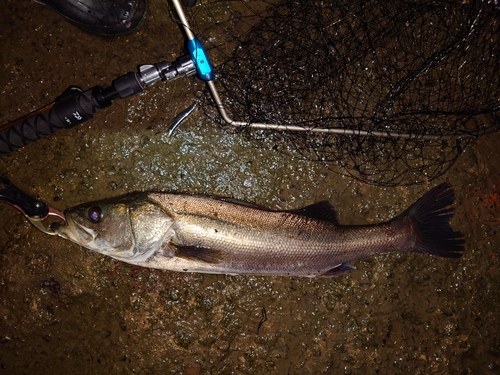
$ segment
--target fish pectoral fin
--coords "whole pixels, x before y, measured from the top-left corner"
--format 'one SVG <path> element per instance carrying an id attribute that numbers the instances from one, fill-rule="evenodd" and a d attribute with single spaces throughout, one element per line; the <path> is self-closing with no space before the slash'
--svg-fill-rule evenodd
<path id="1" fill-rule="evenodd" d="M 175 252 L 175 256 L 189 260 L 201 261 L 207 263 L 215 264 L 223 262 L 227 258 L 227 253 L 223 251 L 199 246 L 181 245 L 174 245 L 176 250 Z"/>
<path id="2" fill-rule="evenodd" d="M 319 277 L 323 277 L 327 278 L 340 276 L 351 270 L 355 269 L 355 267 L 351 266 L 348 262 L 344 262 L 329 270 L 323 274 L 316 276 Z"/>

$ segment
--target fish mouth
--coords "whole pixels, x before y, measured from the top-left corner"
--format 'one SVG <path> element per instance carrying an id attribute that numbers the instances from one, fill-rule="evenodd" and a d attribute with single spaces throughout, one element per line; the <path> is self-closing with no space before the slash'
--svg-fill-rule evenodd
<path id="1" fill-rule="evenodd" d="M 100 237 L 99 231 L 89 228 L 77 220 L 72 219 L 70 215 L 66 215 L 67 223 L 66 225 L 61 224 L 56 222 L 51 225 L 51 229 L 59 236 L 86 248 L 121 260 L 135 257 L 134 243 L 127 243 L 126 246 L 120 246 L 120 244 L 111 243 Z"/>
<path id="2" fill-rule="evenodd" d="M 93 230 L 84 226 L 73 220 L 67 216 L 67 224 L 65 225 L 56 222 L 51 225 L 51 229 L 59 236 L 72 241 L 81 245 L 86 245 L 95 240 L 97 233 Z"/>

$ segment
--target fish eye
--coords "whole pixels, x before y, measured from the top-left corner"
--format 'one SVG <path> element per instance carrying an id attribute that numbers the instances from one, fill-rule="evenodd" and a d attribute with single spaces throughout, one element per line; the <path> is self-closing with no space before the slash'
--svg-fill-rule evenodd
<path id="1" fill-rule="evenodd" d="M 88 209 L 88 219 L 93 223 L 98 223 L 101 221 L 102 215 L 102 209 L 98 206 L 94 206 Z"/>

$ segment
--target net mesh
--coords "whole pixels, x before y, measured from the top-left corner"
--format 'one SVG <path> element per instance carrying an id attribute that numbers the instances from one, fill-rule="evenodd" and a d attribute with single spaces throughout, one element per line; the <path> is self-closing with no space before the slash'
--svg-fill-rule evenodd
<path id="1" fill-rule="evenodd" d="M 190 10 L 189 18 L 194 21 L 197 33 L 206 46 L 216 68 L 216 83 L 223 101 L 232 117 L 237 121 L 295 125 L 326 129 L 347 129 L 369 133 L 345 135 L 305 132 L 247 131 L 249 135 L 258 139 L 272 139 L 279 148 L 299 150 L 305 157 L 325 163 L 333 170 L 372 184 L 387 185 L 423 183 L 442 175 L 453 163 L 470 140 L 486 132 L 497 131 L 500 106 L 500 54 L 499 31 L 500 11 L 497 4 L 485 1 L 362 1 L 350 0 L 320 1 L 285 1 L 201 1 Z M 207 91 L 203 105 L 204 111 L 222 126 L 227 126 L 219 117 Z"/>

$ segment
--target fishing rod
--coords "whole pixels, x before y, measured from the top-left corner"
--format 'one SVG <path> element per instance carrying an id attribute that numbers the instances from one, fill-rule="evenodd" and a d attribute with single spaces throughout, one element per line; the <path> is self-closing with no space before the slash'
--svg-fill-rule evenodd
<path id="1" fill-rule="evenodd" d="M 190 56 L 186 55 L 172 63 L 164 61 L 153 65 L 143 65 L 139 67 L 138 72 L 130 72 L 114 80 L 110 86 L 105 88 L 97 86 L 85 91 L 78 87 L 72 85 L 67 89 L 52 103 L 32 113 L 5 125 L 0 127 L 0 156 L 5 155 L 39 139 L 49 135 L 60 129 L 71 128 L 92 118 L 94 114 L 111 105 L 113 100 L 126 98 L 144 91 L 145 88 L 154 84 L 160 80 L 165 81 L 170 81 L 180 77 L 194 74 L 196 70 Z"/>
<path id="2" fill-rule="evenodd" d="M 92 118 L 94 114 L 111 105 L 113 100 L 127 98 L 133 95 L 143 92 L 145 88 L 151 86 L 160 80 L 165 81 L 170 81 L 180 77 L 194 75 L 197 71 L 201 78 L 214 78 L 205 73 L 205 66 L 210 63 L 200 42 L 195 45 L 188 43 L 190 55 L 183 56 L 173 63 L 164 61 L 156 64 L 139 66 L 138 72 L 130 72 L 115 79 L 109 87 L 96 86 L 85 91 L 78 87 L 74 86 L 69 87 L 51 103 L 42 108 L 0 127 L 0 157 L 19 149 L 60 129 L 68 129 L 76 126 Z M 183 113 L 175 119 L 172 128 L 169 132 L 172 132 L 187 115 Z M 193 105 L 187 113 L 191 113 L 197 106 Z M 186 1 L 187 6 L 195 4 L 190 1 Z"/>

